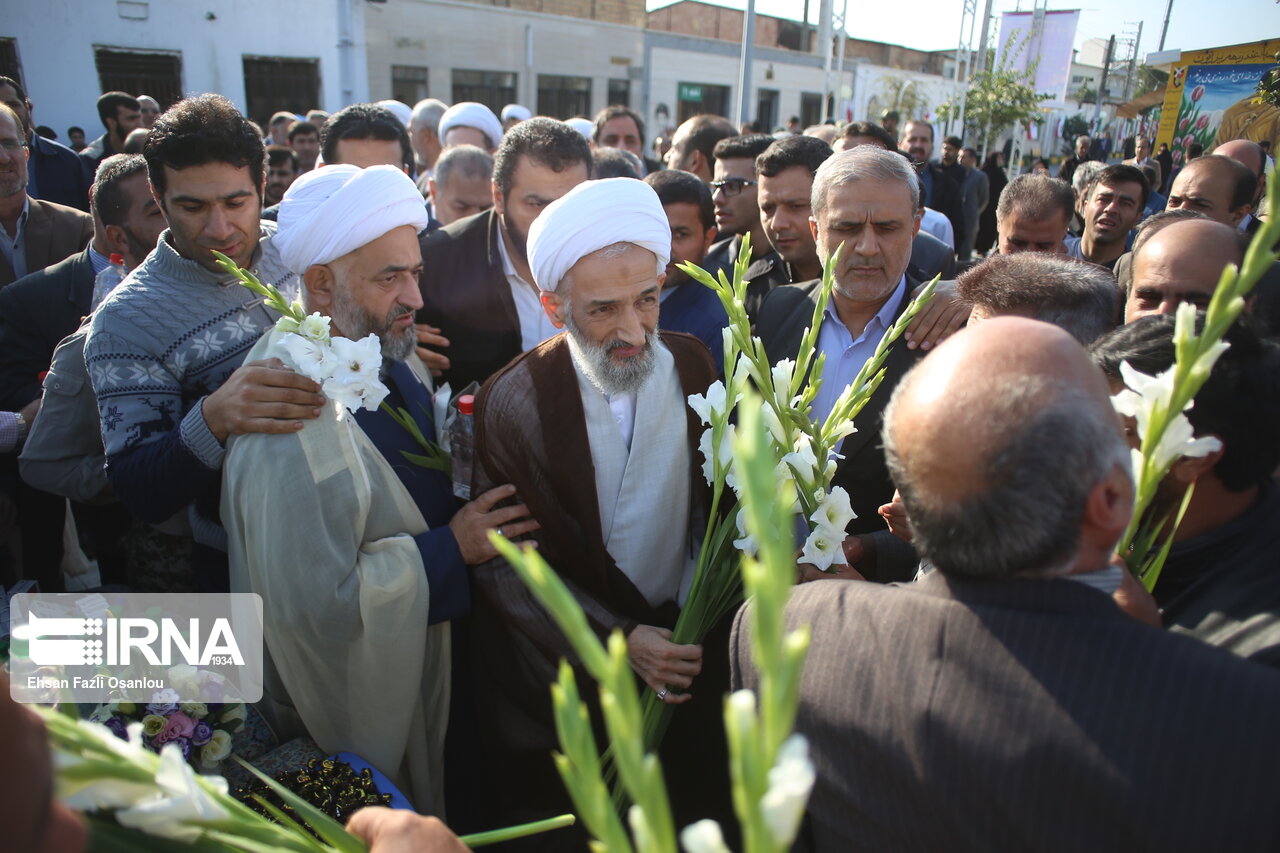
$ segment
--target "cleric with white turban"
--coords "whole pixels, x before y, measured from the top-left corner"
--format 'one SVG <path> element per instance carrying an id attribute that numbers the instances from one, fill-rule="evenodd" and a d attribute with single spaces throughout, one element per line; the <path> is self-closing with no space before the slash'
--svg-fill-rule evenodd
<path id="1" fill-rule="evenodd" d="M 657 258 L 657 274 L 663 274 L 670 256 L 671 232 L 669 221 L 655 191 L 645 183 L 628 177 L 584 182 L 545 208 L 531 226 L 528 239 L 528 259 L 538 289 L 553 292 L 567 271 L 585 256 L 617 243 L 630 243 L 651 251 Z"/>
<path id="2" fill-rule="evenodd" d="M 381 165 L 364 169 L 348 164 L 335 164 L 316 169 L 301 176 L 288 188 L 281 203 L 275 244 L 289 269 L 301 275 L 312 265 L 328 263 L 374 241 L 397 227 L 409 225 L 420 231 L 427 226 L 427 218 L 423 200 L 412 179 L 395 166 Z"/>
<path id="3" fill-rule="evenodd" d="M 475 102 L 461 102 L 449 107 L 441 117 L 437 130 L 439 139 L 448 148 L 451 144 L 447 136 L 451 130 L 458 128 L 470 128 L 478 131 L 484 135 L 488 144 L 481 146 L 492 152 L 501 141 L 504 133 L 502 124 L 494 113 L 485 105 Z"/>

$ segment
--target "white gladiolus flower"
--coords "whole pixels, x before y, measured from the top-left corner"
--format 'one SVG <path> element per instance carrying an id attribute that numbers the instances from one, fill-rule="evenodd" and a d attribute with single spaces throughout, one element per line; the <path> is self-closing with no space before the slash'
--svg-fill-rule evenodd
<path id="1" fill-rule="evenodd" d="M 842 535 L 849 522 L 856 518 L 856 513 L 852 510 L 850 498 L 846 490 L 837 486 L 823 497 L 814 513 L 810 517 L 810 521 L 821 527 L 825 527 L 830 533 L 838 533 Z"/>
<path id="2" fill-rule="evenodd" d="M 832 447 L 837 446 L 842 439 L 858 431 L 850 418 L 837 424 L 832 434 Z"/>
<path id="3" fill-rule="evenodd" d="M 717 454 L 713 454 L 711 444 L 714 430 L 710 427 L 703 432 L 699 445 L 699 451 L 703 454 L 704 462 L 702 468 L 704 476 L 709 484 L 714 485 L 715 477 L 716 455 L 718 455 L 718 463 L 721 471 L 726 472 L 725 482 L 732 488 L 736 488 L 736 477 L 731 470 L 733 441 L 736 430 L 734 425 L 727 425 L 723 430 Z"/>
<path id="4" fill-rule="evenodd" d="M 283 333 L 296 333 L 300 326 L 299 322 L 292 317 L 287 315 L 281 317 L 275 324 L 274 329 Z"/>
<path id="5" fill-rule="evenodd" d="M 336 363 L 328 346 L 314 342 L 297 334 L 287 334 L 281 338 L 280 343 L 288 354 L 293 366 L 300 373 L 316 382 L 323 383 L 331 374 L 336 367 Z"/>
<path id="6" fill-rule="evenodd" d="M 116 813 L 115 818 L 121 825 L 143 831 L 151 835 L 183 841 L 194 841 L 206 831 L 204 827 L 190 824 L 191 821 L 216 821 L 230 818 L 230 813 L 205 790 L 176 744 L 168 744 L 161 751 L 159 769 L 154 780 L 158 790 L 149 798 Z M 227 784 L 224 778 L 212 776 L 204 778 L 207 784 L 218 787 L 221 793 L 226 793 Z"/>
<path id="7" fill-rule="evenodd" d="M 795 366 L 795 361 L 791 359 L 783 359 L 775 364 L 771 371 L 775 396 L 780 400 L 785 400 L 789 394 Z"/>
<path id="8" fill-rule="evenodd" d="M 330 318 L 316 312 L 305 318 L 299 325 L 298 334 L 316 343 L 328 343 L 330 339 Z"/>
<path id="9" fill-rule="evenodd" d="M 1139 372 L 1126 362 L 1121 362 L 1120 370 L 1127 388 L 1112 396 L 1113 407 L 1121 414 L 1135 419 L 1139 438 L 1145 439 L 1151 424 L 1151 416 L 1157 405 L 1168 408 L 1173 394 L 1174 368 L 1167 370 L 1154 377 Z M 1183 456 L 1201 457 L 1221 449 L 1221 442 L 1213 436 L 1195 438 L 1193 429 L 1188 419 L 1182 413 L 1169 413 L 1167 425 L 1154 451 L 1152 461 L 1157 470 L 1163 470 Z M 1213 362 L 1226 350 L 1225 346 L 1210 350 L 1202 361 L 1207 363 L 1204 370 L 1211 370 Z M 1135 462 L 1135 472 L 1141 471 L 1140 463 Z M 1190 410 L 1193 401 L 1189 401 L 1184 410 Z"/>
<path id="10" fill-rule="evenodd" d="M 709 386 L 705 395 L 689 395 L 688 404 L 700 418 L 702 424 L 710 426 L 716 420 L 722 419 L 726 408 L 727 392 L 723 383 L 718 380 Z"/>
<path id="11" fill-rule="evenodd" d="M 322 390 L 327 397 L 338 402 L 353 412 L 362 406 L 369 411 L 375 411 L 390 391 L 378 380 L 381 366 L 381 345 L 377 336 L 372 334 L 358 341 L 340 337 L 331 339 L 330 351 L 335 363 L 334 369 L 322 384 Z"/>
<path id="12" fill-rule="evenodd" d="M 782 424 L 772 406 L 765 404 L 762 408 L 762 414 L 763 420 L 769 432 L 773 439 L 779 447 L 784 447 L 788 445 L 785 429 Z"/>
<path id="13" fill-rule="evenodd" d="M 733 540 L 733 546 L 741 552 L 754 556 L 758 553 L 758 544 L 755 538 L 746 529 L 745 524 L 746 512 L 740 509 L 736 516 L 736 527 L 740 538 Z"/>
<path id="14" fill-rule="evenodd" d="M 729 849 L 725 844 L 721 829 L 716 821 L 709 819 L 704 819 L 687 826 L 680 834 L 681 845 L 687 853 L 729 853 Z"/>
<path id="15" fill-rule="evenodd" d="M 782 847 L 788 846 L 795 837 L 804 814 L 806 803 L 815 781 L 815 770 L 809 758 L 807 741 L 802 735 L 792 734 L 781 746 L 776 764 L 768 772 L 769 788 L 759 805 L 775 842 Z"/>
<path id="16" fill-rule="evenodd" d="M 818 478 L 819 472 L 818 464 L 811 445 L 808 435 L 801 433 L 796 441 L 796 449 L 783 457 L 782 461 L 791 467 L 795 474 L 796 479 L 803 483 L 812 484 Z"/>
<path id="17" fill-rule="evenodd" d="M 820 525 L 814 529 L 806 540 L 801 555 L 800 561 L 812 565 L 821 570 L 827 570 L 833 565 L 846 565 L 842 544 L 844 535 L 843 530 L 832 530 Z"/>

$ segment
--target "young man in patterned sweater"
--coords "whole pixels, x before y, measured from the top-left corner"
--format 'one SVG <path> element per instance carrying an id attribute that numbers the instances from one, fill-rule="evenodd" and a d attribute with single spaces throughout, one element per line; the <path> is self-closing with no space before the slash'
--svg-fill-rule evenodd
<path id="1" fill-rule="evenodd" d="M 120 498 L 137 517 L 154 524 L 184 512 L 191 522 L 197 580 L 202 592 L 227 589 L 226 535 L 219 521 L 219 491 L 226 440 L 233 433 L 294 431 L 319 413 L 323 400 L 317 384 L 285 368 L 278 360 L 242 364 L 245 355 L 276 318 L 257 298 L 217 266 L 211 250 L 218 250 L 283 291 L 297 290 L 297 283 L 272 246 L 273 224 L 260 221 L 264 154 L 262 141 L 230 101 L 214 94 L 181 101 L 159 119 L 144 147 L 150 185 L 168 224 L 156 248 L 95 312 L 85 349 L 86 362 L 99 407 L 109 480 Z"/>

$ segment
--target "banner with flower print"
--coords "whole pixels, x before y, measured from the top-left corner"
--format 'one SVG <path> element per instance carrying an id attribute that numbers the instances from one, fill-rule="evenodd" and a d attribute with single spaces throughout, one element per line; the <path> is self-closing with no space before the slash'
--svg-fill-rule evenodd
<path id="1" fill-rule="evenodd" d="M 1197 51 L 1184 51 L 1173 65 L 1161 108 L 1159 126 L 1154 143 L 1168 143 L 1175 169 L 1185 163 L 1189 146 L 1200 144 L 1206 153 L 1212 153 L 1213 147 L 1227 140 L 1242 138 L 1255 141 L 1280 138 L 1280 108 L 1254 102 L 1258 83 L 1265 73 L 1276 66 L 1275 56 L 1280 47 L 1280 39 L 1269 40 Z"/>

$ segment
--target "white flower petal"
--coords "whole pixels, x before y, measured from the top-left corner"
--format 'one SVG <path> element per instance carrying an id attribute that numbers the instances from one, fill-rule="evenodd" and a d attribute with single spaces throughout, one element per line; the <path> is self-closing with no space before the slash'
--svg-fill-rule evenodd
<path id="1" fill-rule="evenodd" d="M 681 845 L 687 853 L 729 853 L 720 828 L 716 821 L 709 819 L 704 819 L 687 826 L 680 834 Z"/>
<path id="2" fill-rule="evenodd" d="M 845 563 L 842 545 L 844 535 L 842 531 L 837 531 L 821 525 L 812 530 L 804 545 L 801 555 L 800 562 L 810 564 L 821 570 L 828 570 L 832 564 L 842 565 Z"/>
<path id="3" fill-rule="evenodd" d="M 115 818 L 121 825 L 139 830 L 155 836 L 194 842 L 205 830 L 203 826 L 192 825 L 190 821 L 215 821 L 230 818 L 229 812 L 202 787 L 190 765 L 184 760 L 177 744 L 167 744 L 160 753 L 160 766 L 155 779 L 158 790 L 153 797 L 116 813 Z M 226 781 L 220 777 L 208 777 L 207 783 L 219 786 L 225 793 Z"/>
<path id="4" fill-rule="evenodd" d="M 777 762 L 768 772 L 769 787 L 760 804 L 763 815 L 776 844 L 783 848 L 788 847 L 797 833 L 804 814 L 806 803 L 815 781 L 815 770 L 808 756 L 808 743 L 802 735 L 792 734 L 783 744 L 779 751 Z"/>

